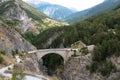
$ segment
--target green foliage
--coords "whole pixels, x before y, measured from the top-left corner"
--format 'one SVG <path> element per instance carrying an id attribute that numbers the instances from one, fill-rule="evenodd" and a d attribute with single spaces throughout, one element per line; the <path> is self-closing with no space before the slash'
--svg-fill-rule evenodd
<path id="1" fill-rule="evenodd" d="M 19 3 L 22 9 L 26 11 L 25 12 L 28 14 L 29 17 L 34 19 L 37 20 L 35 19 L 40 20 L 48 17 L 46 15 L 42 13 L 38 10 L 32 7 L 23 1 L 19 0 Z"/>
<path id="2" fill-rule="evenodd" d="M 12 55 L 14 58 L 16 54 L 17 56 L 19 53 L 18 49 L 14 49 L 16 50 L 12 50 Z"/>
<path id="3" fill-rule="evenodd" d="M 10 20 L 6 20 L 1 17 L 0 16 L 0 20 L 8 26 L 12 28 L 13 28 L 17 25 L 18 25 L 20 21 L 16 19 Z"/>
<path id="4" fill-rule="evenodd" d="M 102 63 L 98 70 L 103 76 L 109 76 L 111 72 L 115 72 L 116 70 L 115 64 L 114 66 L 112 63 L 113 62 L 106 62 Z"/>
<path id="5" fill-rule="evenodd" d="M 4 21 L 8 26 L 13 27 L 19 24 L 19 20 L 15 19 L 13 20 L 4 20 Z"/>
<path id="6" fill-rule="evenodd" d="M 109 61 L 110 62 L 104 61 L 100 62 L 100 63 L 93 61 L 91 65 L 89 66 L 87 66 L 87 68 L 91 73 L 95 72 L 99 72 L 103 75 L 101 76 L 109 76 L 111 72 L 115 72 L 116 70 L 116 69 L 115 65 L 111 64 L 113 63 Z"/>
<path id="7" fill-rule="evenodd" d="M 42 18 L 41 17 L 36 15 L 27 9 L 23 8 L 25 10 L 29 17 L 30 17 L 35 20 L 37 20 L 41 22 L 42 22 Z"/>
<path id="8" fill-rule="evenodd" d="M 24 37 L 24 38 L 32 43 L 33 43 L 36 37 L 36 36 L 37 35 L 32 32 L 29 31 L 21 35 Z"/>
<path id="9" fill-rule="evenodd" d="M 96 47 L 93 55 L 93 59 L 94 61 L 98 61 L 98 62 L 106 60 L 106 58 L 111 56 L 114 55 L 118 55 L 119 57 L 120 53 L 119 54 L 120 46 L 120 41 L 117 39 L 109 39 L 111 40 L 103 41 L 101 45 L 97 45 L 97 47 Z"/>
<path id="10" fill-rule="evenodd" d="M 1 4 L 0 5 L 0 15 L 1 15 L 7 10 L 11 7 L 15 7 L 15 5 L 14 0 L 10 0 L 10 1 L 5 2 Z M 8 4 L 7 6 L 5 5 Z"/>
<path id="11" fill-rule="evenodd" d="M 80 40 L 86 44 L 89 45 L 93 44 L 96 45 L 95 50 L 92 57 L 93 63 L 91 65 L 90 72 L 94 72 L 98 71 L 104 76 L 105 76 L 109 75 L 114 68 L 115 68 L 114 65 L 111 64 L 111 62 L 106 61 L 106 59 L 114 55 L 116 56 L 120 56 L 120 22 L 120 8 L 115 9 L 107 13 L 97 16 L 92 17 L 83 21 L 78 23 L 71 26 L 68 26 L 56 27 L 48 29 L 42 32 L 33 39 L 34 42 L 35 40 L 35 43 L 33 43 L 36 47 L 40 49 L 41 48 L 57 48 L 63 45 L 63 47 L 68 47 L 75 42 Z M 52 38 L 56 35 L 54 34 L 58 34 L 56 38 L 50 44 L 46 46 L 43 44 L 46 44 L 50 38 Z M 102 65 L 102 68 L 100 68 L 98 67 Z M 87 52 L 85 49 L 85 53 Z M 84 53 L 84 50 L 83 51 Z M 107 66 L 108 65 L 110 66 Z"/>
<path id="12" fill-rule="evenodd" d="M 0 54 L 0 64 L 3 63 L 4 60 L 2 56 Z"/>
<path id="13" fill-rule="evenodd" d="M 34 41 L 36 41 L 31 43 L 33 44 L 38 48 L 51 48 L 49 47 L 54 48 L 56 48 L 60 46 L 62 42 L 63 44 L 63 46 L 66 47 L 71 46 L 72 43 L 78 40 L 77 36 L 78 38 L 77 32 L 75 27 L 71 26 L 67 27 L 68 26 L 65 26 L 61 27 L 56 27 L 50 28 L 44 31 L 38 35 L 37 35 L 35 39 L 34 37 Z M 50 38 L 55 36 L 57 36 L 50 45 L 44 47 L 44 45 L 48 40 Z M 39 46 L 38 44 L 39 42 Z M 30 41 L 30 38 L 29 39 Z"/>
<path id="14" fill-rule="evenodd" d="M 46 66 L 48 70 L 48 74 L 52 75 L 53 74 L 55 73 L 56 69 L 60 66 L 64 64 L 63 58 L 59 55 L 54 53 L 50 53 L 52 54 L 48 54 L 42 57 L 43 61 L 43 65 L 45 65 Z"/>
<path id="15" fill-rule="evenodd" d="M 21 0 L 19 0 L 20 7 L 27 13 L 28 17 L 32 19 L 33 21 L 38 22 L 38 24 L 39 26 L 44 25 L 43 21 L 41 20 L 48 17 L 46 15 L 42 13 L 38 10 L 32 7 L 23 1 Z"/>
<path id="16" fill-rule="evenodd" d="M 96 45 L 99 44 L 103 44 L 109 40 L 113 38 L 115 38 L 119 40 L 120 40 L 120 35 L 119 37 L 120 30 L 118 30 L 120 26 L 119 19 L 120 21 L 120 17 L 119 15 L 120 9 L 115 10 L 114 12 L 114 10 L 108 13 L 93 17 L 90 18 L 85 20 L 85 21 L 80 22 L 72 26 L 68 26 L 56 27 L 50 28 L 40 33 L 39 35 L 35 36 L 31 33 L 29 34 L 27 33 L 25 37 L 34 45 L 39 49 L 42 48 L 58 48 L 62 45 L 61 44 L 65 47 L 70 47 L 70 45 L 79 40 L 80 40 L 86 44 L 88 45 L 92 44 Z M 49 38 L 51 38 L 57 34 L 58 35 L 49 45 L 45 46 L 43 45 L 47 43 Z M 115 30 L 116 34 L 115 36 L 114 32 Z"/>
<path id="17" fill-rule="evenodd" d="M 86 69 L 90 71 L 90 73 L 96 72 L 96 71 L 98 67 L 98 63 L 94 61 L 93 61 L 89 67 L 87 64 Z"/>
<path id="18" fill-rule="evenodd" d="M 0 50 L 0 54 L 6 55 L 4 54 L 6 54 L 5 50 Z"/>
<path id="19" fill-rule="evenodd" d="M 25 74 L 22 72 L 15 71 L 12 75 L 12 79 L 10 80 L 25 80 Z"/>
<path id="20" fill-rule="evenodd" d="M 88 53 L 88 48 L 86 47 L 84 47 L 80 50 L 83 55 L 87 55 Z"/>

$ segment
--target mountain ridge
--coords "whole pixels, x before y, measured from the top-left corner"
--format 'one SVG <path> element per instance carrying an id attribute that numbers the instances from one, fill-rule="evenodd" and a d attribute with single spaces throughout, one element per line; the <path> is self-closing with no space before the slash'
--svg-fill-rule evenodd
<path id="1" fill-rule="evenodd" d="M 83 20 L 89 18 L 89 17 L 97 15 L 108 12 L 109 11 L 116 7 L 116 6 L 120 4 L 120 1 L 118 0 L 105 0 L 104 2 L 97 5 L 91 8 L 78 12 L 75 13 L 69 16 L 68 16 L 63 20 L 69 23 L 73 23 L 72 24 Z M 71 16 L 72 16 L 72 17 L 71 18 Z"/>
<path id="2" fill-rule="evenodd" d="M 29 3 L 30 5 L 36 8 L 47 15 L 48 16 L 49 16 L 54 19 L 60 21 L 58 20 L 62 21 L 63 19 L 64 18 L 68 15 L 73 14 L 71 13 L 77 12 L 75 10 L 67 8 L 63 6 L 55 4 L 52 4 L 45 2 L 42 3 L 41 1 L 41 3 L 36 5 L 31 3 Z"/>

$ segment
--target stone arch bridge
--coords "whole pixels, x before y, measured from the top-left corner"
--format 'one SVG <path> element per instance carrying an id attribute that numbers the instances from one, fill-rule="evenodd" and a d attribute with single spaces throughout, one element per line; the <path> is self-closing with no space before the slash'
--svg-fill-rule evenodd
<path id="1" fill-rule="evenodd" d="M 70 57 L 76 53 L 77 54 L 78 53 L 78 49 L 65 48 L 61 49 L 60 48 L 58 49 L 44 49 L 32 51 L 27 52 L 30 54 L 36 54 L 38 60 L 41 60 L 43 56 L 47 55 L 48 54 L 55 53 L 59 55 L 63 58 L 64 62 L 65 63 Z"/>

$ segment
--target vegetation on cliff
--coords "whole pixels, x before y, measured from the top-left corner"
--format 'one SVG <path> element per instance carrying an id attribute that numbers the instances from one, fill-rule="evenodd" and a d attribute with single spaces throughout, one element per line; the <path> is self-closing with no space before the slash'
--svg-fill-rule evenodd
<path id="1" fill-rule="evenodd" d="M 87 45 L 94 44 L 96 46 L 93 55 L 93 59 L 92 57 L 93 63 L 90 65 L 92 66 L 96 66 L 91 68 L 95 68 L 91 71 L 93 72 L 97 72 L 96 71 L 100 72 L 103 76 L 107 76 L 108 75 L 113 71 L 115 71 L 115 68 L 113 64 L 110 63 L 112 62 L 107 62 L 107 58 L 108 58 L 114 55 L 115 56 L 120 56 L 120 34 L 120 22 L 119 24 L 120 18 L 120 9 L 118 6 L 117 8 L 107 13 L 92 17 L 76 24 L 71 26 L 56 27 L 52 28 L 49 29 L 44 31 L 38 35 L 33 39 L 31 41 L 36 47 L 40 49 L 41 48 L 56 48 L 61 46 L 62 45 L 64 47 L 70 47 L 71 44 L 79 40 L 80 40 L 87 44 Z M 42 46 L 47 44 L 45 43 L 47 42 L 52 38 L 54 34 L 58 33 L 56 34 L 60 33 L 57 37 L 52 40 L 51 44 L 48 44 L 48 45 L 44 47 Z M 105 64 L 107 64 L 110 66 L 105 66 Z M 100 68 L 100 66 L 101 65 L 104 67 Z M 27 39 L 29 39 L 28 36 Z"/>

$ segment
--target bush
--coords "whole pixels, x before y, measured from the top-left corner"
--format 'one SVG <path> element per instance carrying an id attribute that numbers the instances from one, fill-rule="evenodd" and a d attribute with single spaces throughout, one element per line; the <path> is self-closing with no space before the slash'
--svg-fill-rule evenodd
<path id="1" fill-rule="evenodd" d="M 97 62 L 92 62 L 90 66 L 88 66 L 87 64 L 86 69 L 90 71 L 90 73 L 96 72 L 96 71 L 98 67 L 98 66 Z"/>
<path id="2" fill-rule="evenodd" d="M 16 50 L 12 50 L 12 55 L 13 57 L 18 54 L 19 54 L 19 53 L 18 49 L 14 49 Z"/>
<path id="3" fill-rule="evenodd" d="M 116 70 L 115 64 L 114 66 L 112 63 L 113 62 L 106 62 L 102 63 L 103 64 L 99 67 L 98 71 L 104 76 L 109 76 L 111 72 L 115 72 Z"/>
<path id="4" fill-rule="evenodd" d="M 85 47 L 81 49 L 81 53 L 84 55 L 87 55 L 88 54 L 88 50 L 87 47 Z"/>
<path id="5" fill-rule="evenodd" d="M 12 75 L 12 79 L 10 80 L 25 80 L 25 74 L 23 72 L 19 72 L 15 71 Z"/>
<path id="6" fill-rule="evenodd" d="M 4 60 L 2 56 L 0 56 L 0 64 L 3 63 Z"/>
<path id="7" fill-rule="evenodd" d="M 86 66 L 86 67 L 91 73 L 96 72 L 100 72 L 102 76 L 109 76 L 111 72 L 116 72 L 116 66 L 111 63 L 113 62 L 109 61 L 110 62 L 104 61 L 103 63 L 103 61 L 99 63 L 97 62 L 91 62 L 93 63 L 89 66 Z"/>
<path id="8" fill-rule="evenodd" d="M 5 50 L 0 50 L 0 54 L 6 55 L 4 54 L 6 54 Z"/>

